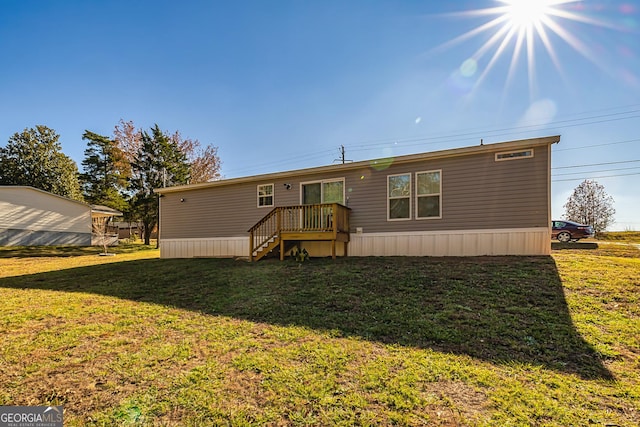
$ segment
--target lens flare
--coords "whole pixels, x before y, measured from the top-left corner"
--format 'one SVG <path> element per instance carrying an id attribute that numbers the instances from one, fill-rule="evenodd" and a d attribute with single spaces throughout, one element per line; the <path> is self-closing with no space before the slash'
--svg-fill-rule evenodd
<path id="1" fill-rule="evenodd" d="M 471 39 L 486 36 L 487 40 L 480 46 L 474 54 L 463 62 L 455 74 L 474 86 L 470 93 L 478 87 L 492 70 L 503 55 L 508 56 L 511 50 L 511 58 L 505 83 L 505 91 L 514 78 L 517 65 L 523 56 L 526 58 L 529 93 L 532 102 L 536 97 L 536 79 L 535 75 L 537 51 L 541 45 L 560 75 L 566 78 L 561 65 L 560 57 L 552 40 L 562 41 L 574 50 L 597 66 L 601 66 L 602 61 L 591 47 L 569 29 L 576 27 L 564 24 L 571 22 L 618 30 L 620 29 L 590 17 L 584 13 L 582 0 L 496 0 L 499 5 L 490 8 L 466 11 L 447 15 L 467 17 L 489 17 L 488 21 L 458 36 L 435 49 L 443 50 Z M 625 14 L 633 13 L 633 9 L 627 4 L 623 8 Z"/>

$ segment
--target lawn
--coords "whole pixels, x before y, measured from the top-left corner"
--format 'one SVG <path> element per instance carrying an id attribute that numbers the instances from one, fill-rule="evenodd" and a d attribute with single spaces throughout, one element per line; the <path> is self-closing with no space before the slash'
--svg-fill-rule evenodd
<path id="1" fill-rule="evenodd" d="M 1 248 L 0 256 L 0 405 L 65 405 L 65 426 L 162 425 L 315 425 L 570 426 L 636 426 L 640 424 L 640 251 L 634 246 L 595 243 L 581 249 L 575 245 L 553 251 L 552 257 L 382 258 L 313 259 L 304 262 L 268 260 L 251 263 L 226 259 L 164 260 L 150 247 L 123 247 L 112 257 L 99 257 L 96 250 Z"/>

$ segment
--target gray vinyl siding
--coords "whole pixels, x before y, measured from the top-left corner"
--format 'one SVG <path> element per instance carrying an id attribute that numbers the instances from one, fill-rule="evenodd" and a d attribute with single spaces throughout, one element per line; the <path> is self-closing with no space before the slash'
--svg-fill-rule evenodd
<path id="1" fill-rule="evenodd" d="M 364 233 L 519 228 L 549 227 L 549 145 L 533 145 L 535 153 L 534 157 L 495 162 L 495 151 L 394 163 L 382 171 L 366 165 L 355 168 L 349 165 L 322 173 L 305 172 L 277 178 L 257 177 L 255 181 L 214 185 L 209 187 L 167 192 L 161 198 L 161 239 L 232 237 L 247 236 L 247 230 L 273 208 L 257 208 L 257 185 L 274 183 L 274 206 L 300 205 L 300 182 L 345 178 L 345 203 L 351 210 L 351 232 L 361 227 Z M 441 197 L 442 219 L 416 219 L 416 172 L 441 170 Z M 412 219 L 404 221 L 387 221 L 387 175 L 411 173 L 411 191 Z M 291 184 L 291 189 L 284 188 L 286 183 Z"/>
<path id="2" fill-rule="evenodd" d="M 536 147 L 534 158 L 495 162 L 492 153 L 392 166 L 387 170 L 371 172 L 362 181 L 369 182 L 352 191 L 349 206 L 352 210 L 351 228 L 362 227 L 364 232 L 394 232 L 461 230 L 478 229 L 548 227 L 548 198 L 547 147 Z M 442 193 L 442 219 L 416 219 L 415 172 L 441 170 Z M 411 219 L 404 221 L 387 221 L 387 175 L 410 173 L 412 177 Z M 347 182 L 357 182 L 356 176 Z"/>

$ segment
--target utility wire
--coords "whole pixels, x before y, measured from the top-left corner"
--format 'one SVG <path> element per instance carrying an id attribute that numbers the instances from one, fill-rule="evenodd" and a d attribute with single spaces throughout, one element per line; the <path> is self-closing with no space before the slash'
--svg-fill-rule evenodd
<path id="1" fill-rule="evenodd" d="M 551 168 L 552 170 L 561 169 L 578 168 L 594 166 L 610 165 L 614 164 L 635 163 L 640 162 L 640 160 L 629 160 L 625 161 L 612 162 L 598 163 L 591 164 L 577 165 L 565 166 L 557 167 L 553 167 Z"/>
<path id="2" fill-rule="evenodd" d="M 584 172 L 585 171 L 579 172 L 566 173 L 556 174 L 551 175 L 555 177 L 560 176 L 579 175 L 583 175 L 586 173 L 597 173 L 610 172 L 626 170 L 636 170 L 640 167 L 631 167 L 629 168 L 619 168 L 613 169 L 599 170 Z"/>
<path id="3" fill-rule="evenodd" d="M 555 182 L 572 181 L 576 181 L 580 180 L 580 181 L 588 179 L 592 180 L 596 179 L 609 178 L 627 176 L 640 175 L 640 171 L 639 173 L 621 174 L 614 175 L 600 176 L 596 176 L 590 177 L 592 176 L 577 178 L 573 178 L 559 179 L 555 180 L 553 179 L 550 181 Z"/>
<path id="4" fill-rule="evenodd" d="M 397 138 L 380 139 L 351 146 L 351 151 L 366 151 L 390 143 L 400 144 L 404 147 L 419 145 L 441 143 L 477 139 L 479 135 L 495 137 L 529 132 L 553 125 L 561 125 L 565 128 L 570 127 L 582 126 L 629 119 L 640 118 L 640 109 L 636 109 L 640 104 L 628 106 L 633 109 L 612 113 L 586 116 L 546 123 L 501 128 L 490 130 L 472 130 L 461 133 L 427 137 Z M 298 160 L 319 159 L 334 150 L 324 150 L 319 152 L 305 154 L 260 164 L 261 168 L 278 165 L 287 165 Z M 573 148 L 557 149 L 553 151 L 571 150 L 633 142 L 639 142 L 640 138 L 631 140 Z M 251 170 L 258 166 L 249 167 L 234 170 L 235 173 Z M 417 144 L 405 144 L 414 142 Z M 596 110 L 600 111 L 610 111 L 608 110 Z"/>
<path id="5" fill-rule="evenodd" d="M 470 137 L 477 139 L 479 134 L 493 134 L 500 132 L 519 130 L 517 133 L 527 132 L 542 127 L 546 127 L 566 123 L 605 118 L 615 116 L 626 115 L 634 113 L 640 113 L 640 109 L 622 112 L 588 117 L 582 118 L 557 121 L 543 124 L 536 124 L 503 128 L 492 130 L 476 130 L 468 132 L 450 135 L 427 137 L 418 137 L 401 139 L 395 138 L 374 141 L 360 145 L 354 145 L 351 149 L 361 148 L 366 149 L 395 142 L 396 143 L 427 141 L 432 141 L 432 143 L 443 142 L 449 142 L 452 140 L 458 140 L 464 137 Z M 575 123 L 563 126 L 566 127 L 572 127 L 614 121 L 623 120 L 640 117 L 640 115 L 632 115 L 634 116 L 612 118 L 605 120 L 594 121 L 583 123 Z M 505 133 L 490 136 L 498 136 L 505 135 Z"/>
<path id="6" fill-rule="evenodd" d="M 563 151 L 576 150 L 596 147 L 607 146 L 621 144 L 636 142 L 640 142 L 640 139 L 632 139 L 630 140 L 620 141 L 607 143 L 597 144 L 577 147 L 567 148 L 558 148 L 553 150 L 554 152 Z"/>

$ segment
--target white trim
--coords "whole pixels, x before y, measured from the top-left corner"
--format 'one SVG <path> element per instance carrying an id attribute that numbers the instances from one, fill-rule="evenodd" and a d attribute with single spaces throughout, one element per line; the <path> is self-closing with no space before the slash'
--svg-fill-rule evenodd
<path id="1" fill-rule="evenodd" d="M 499 152 L 495 153 L 495 162 L 505 161 L 525 159 L 532 158 L 534 157 L 534 148 L 528 148 L 524 149 L 504 152 Z M 500 156 L 513 154 L 518 153 L 526 153 L 521 156 L 517 156 L 500 158 Z"/>
<path id="2" fill-rule="evenodd" d="M 324 198 L 324 184 L 332 182 L 342 182 L 342 203 L 339 204 L 345 205 L 346 196 L 345 189 L 346 185 L 344 176 L 340 178 L 335 178 L 319 180 L 300 182 L 299 199 L 301 204 L 303 204 L 303 189 L 304 185 L 315 184 L 320 184 L 320 188 L 321 192 L 320 194 L 321 198 L 321 203 L 325 203 Z"/>
<path id="3" fill-rule="evenodd" d="M 386 212 L 388 222 L 404 221 L 408 221 L 412 219 L 412 172 L 405 172 L 407 173 L 402 173 L 387 175 L 386 180 L 386 186 L 387 214 Z M 391 177 L 408 176 L 409 178 L 409 194 L 406 196 L 399 196 L 391 197 L 389 183 Z M 409 210 L 408 217 L 404 218 L 390 218 L 390 202 L 393 198 L 393 200 L 405 199 L 406 198 L 409 202 Z"/>
<path id="4" fill-rule="evenodd" d="M 442 219 L 442 203 L 443 199 L 442 194 L 442 180 L 443 178 L 442 169 L 434 169 L 436 170 L 421 171 L 415 173 L 415 207 L 416 205 L 415 213 L 415 220 L 429 220 Z M 438 193 L 430 194 L 419 195 L 418 192 L 419 185 L 418 182 L 418 174 L 424 174 L 433 173 L 438 171 L 439 175 L 439 184 L 440 190 Z M 439 216 L 422 217 L 418 216 L 419 212 L 418 201 L 419 197 L 428 197 L 432 196 L 439 196 Z"/>
<path id="5" fill-rule="evenodd" d="M 257 208 L 264 208 L 273 207 L 275 204 L 275 187 L 274 183 L 269 183 L 265 184 L 258 184 L 256 185 L 257 203 Z M 260 187 L 268 187 L 266 186 L 270 186 L 272 187 L 271 198 L 272 203 L 269 205 L 260 205 Z M 265 197 L 269 197 L 267 196 L 262 196 Z"/>

